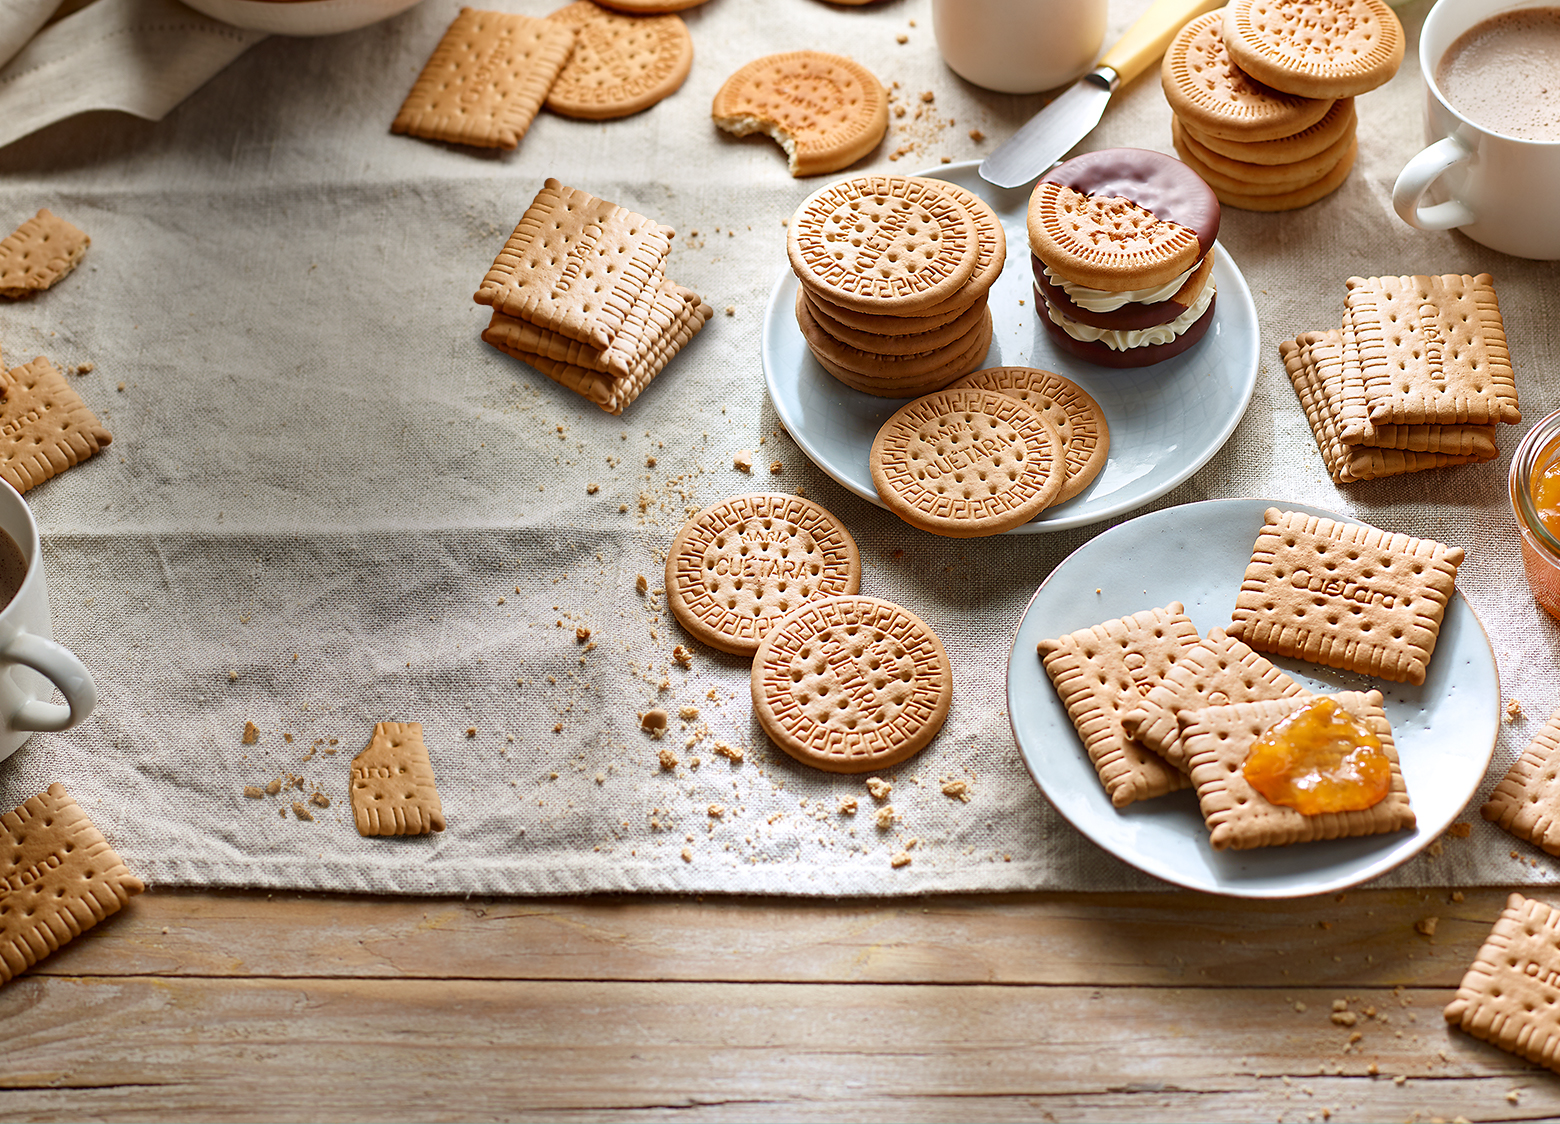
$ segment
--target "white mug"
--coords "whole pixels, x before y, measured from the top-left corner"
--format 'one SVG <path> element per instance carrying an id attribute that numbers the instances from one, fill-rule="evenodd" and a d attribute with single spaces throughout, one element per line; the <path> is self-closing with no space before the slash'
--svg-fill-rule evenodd
<path id="1" fill-rule="evenodd" d="M 948 66 L 965 79 L 984 88 L 1007 93 L 1031 93 L 1058 87 L 1090 71 L 1102 45 L 1107 23 L 1107 0 L 933 0 L 933 25 L 938 48 Z"/>
<path id="2" fill-rule="evenodd" d="M 0 611 L 0 761 L 17 751 L 35 732 L 64 730 L 84 721 L 96 703 L 96 689 L 91 675 L 79 659 L 52 639 L 48 597 L 37 525 L 27 504 L 11 485 L 0 480 L 0 527 L 16 542 L 27 564 L 26 574 L 16 595 Z M 46 701 L 57 686 L 66 703 L 62 706 Z"/>
<path id="3" fill-rule="evenodd" d="M 1560 143 L 1519 139 L 1478 126 L 1449 105 L 1436 82 L 1436 71 L 1446 51 L 1464 31 L 1500 13 L 1534 7 L 1555 7 L 1558 0 L 1516 0 L 1507 4 L 1487 0 L 1439 0 L 1424 21 L 1419 44 L 1420 65 L 1427 92 L 1426 136 L 1431 143 L 1408 162 L 1395 183 L 1392 202 L 1400 218 L 1423 230 L 1456 229 L 1485 246 L 1514 256 L 1547 260 L 1560 257 Z"/>

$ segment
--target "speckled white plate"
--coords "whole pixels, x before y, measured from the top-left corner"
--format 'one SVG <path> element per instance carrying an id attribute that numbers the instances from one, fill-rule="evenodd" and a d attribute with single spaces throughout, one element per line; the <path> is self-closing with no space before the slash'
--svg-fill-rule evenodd
<path id="1" fill-rule="evenodd" d="M 1091 524 L 1138 508 L 1178 486 L 1211 459 L 1234 431 L 1253 394 L 1260 356 L 1257 314 L 1243 275 L 1222 246 L 1216 248 L 1214 275 L 1218 288 L 1214 319 L 1204 339 L 1183 354 L 1147 368 L 1118 371 L 1091 365 L 1058 350 L 1037 317 L 1026 233 L 1028 189 L 1003 190 L 981 180 L 976 162 L 946 165 L 920 173 L 954 182 L 984 198 L 1000 216 L 1007 240 L 1007 264 L 988 298 L 994 321 L 993 342 L 982 366 L 1023 365 L 1057 372 L 1079 384 L 1100 403 L 1110 428 L 1111 442 L 1107 466 L 1085 491 L 1008 534 L 1061 530 Z M 770 395 L 782 423 L 814 463 L 859 496 L 879 504 L 867 460 L 877 429 L 904 403 L 855 392 L 831 377 L 812 357 L 794 319 L 797 279 L 787 267 L 777 281 L 766 310 L 761 356 Z"/>
<path id="2" fill-rule="evenodd" d="M 1267 508 L 1273 506 L 1357 522 L 1337 513 L 1286 501 L 1231 498 L 1166 508 L 1125 522 L 1097 536 L 1063 561 L 1035 593 L 1017 629 L 1008 668 L 1008 706 L 1013 733 L 1027 769 L 1058 812 L 1097 845 L 1135 867 L 1175 885 L 1226 895 L 1255 898 L 1287 898 L 1337 891 L 1378 876 L 1412 858 L 1445 830 L 1476 792 L 1489 766 L 1502 718 L 1497 662 L 1482 624 L 1459 592 L 1450 600 L 1424 685 L 1416 687 L 1334 670 L 1302 661 L 1271 657 L 1284 670 L 1313 690 L 1381 690 L 1417 825 L 1413 831 L 1251 850 L 1214 852 L 1194 794 L 1189 789 L 1118 809 L 1112 806 L 1036 653 L 1039 641 L 1178 599 L 1200 632 L 1227 624 Z"/>

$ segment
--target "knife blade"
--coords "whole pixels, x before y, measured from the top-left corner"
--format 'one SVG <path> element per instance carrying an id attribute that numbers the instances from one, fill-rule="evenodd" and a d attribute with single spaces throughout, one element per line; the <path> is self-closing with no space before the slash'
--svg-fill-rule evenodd
<path id="1" fill-rule="evenodd" d="M 1113 93 L 1161 57 L 1173 37 L 1191 19 L 1223 6 L 1225 0 L 1155 0 L 1149 8 L 1105 54 L 1099 65 L 1033 116 L 1016 133 L 985 158 L 978 167 L 981 177 L 998 187 L 1015 188 L 1032 181 L 1058 161 L 1097 125 Z"/>

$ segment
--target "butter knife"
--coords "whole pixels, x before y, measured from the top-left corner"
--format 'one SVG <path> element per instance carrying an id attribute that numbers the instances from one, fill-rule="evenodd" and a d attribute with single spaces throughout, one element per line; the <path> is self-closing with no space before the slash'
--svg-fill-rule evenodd
<path id="1" fill-rule="evenodd" d="M 987 181 L 1002 188 L 1016 188 L 1034 180 L 1080 142 L 1098 123 L 1113 93 L 1159 59 L 1176 33 L 1193 18 L 1223 6 L 1225 0 L 1155 0 L 1149 8 L 1105 54 L 1096 68 L 1047 105 L 980 163 L 979 174 Z"/>

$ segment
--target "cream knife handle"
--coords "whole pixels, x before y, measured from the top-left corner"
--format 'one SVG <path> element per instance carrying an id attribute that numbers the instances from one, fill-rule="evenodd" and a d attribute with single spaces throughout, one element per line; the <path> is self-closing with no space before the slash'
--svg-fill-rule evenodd
<path id="1" fill-rule="evenodd" d="M 1114 70 L 1124 85 L 1161 57 L 1176 33 L 1190 20 L 1224 5 L 1225 0 L 1155 0 L 1151 6 L 1110 49 L 1100 61 L 1099 65 Z"/>

